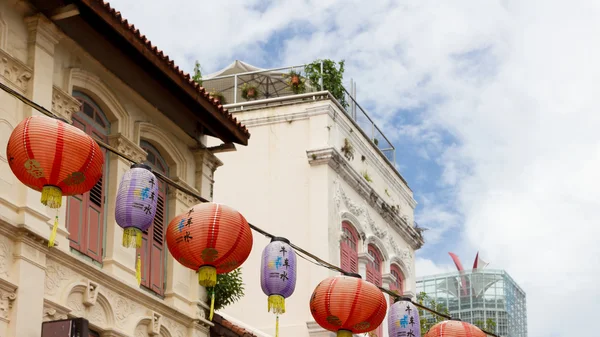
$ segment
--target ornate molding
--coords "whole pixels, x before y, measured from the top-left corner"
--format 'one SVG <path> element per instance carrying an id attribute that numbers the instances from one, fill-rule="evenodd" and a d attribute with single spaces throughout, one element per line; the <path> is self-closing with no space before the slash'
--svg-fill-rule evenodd
<path id="1" fill-rule="evenodd" d="M 155 336 L 160 334 L 160 332 L 162 325 L 162 315 L 156 312 L 152 311 L 151 316 L 151 321 L 149 325 L 148 326 L 148 335 L 151 336 Z"/>
<path id="2" fill-rule="evenodd" d="M 18 287 L 14 284 L 5 280 L 0 279 L 0 319 L 1 319 L 7 322 L 10 316 L 10 311 L 12 308 L 13 303 L 17 296 L 16 292 Z"/>
<path id="3" fill-rule="evenodd" d="M 88 307 L 91 306 L 95 306 L 99 291 L 99 287 L 98 283 L 88 279 L 83 299 L 83 304 Z"/>
<path id="4" fill-rule="evenodd" d="M 109 136 L 109 146 L 116 148 L 120 152 L 126 155 L 134 160 L 139 163 L 146 161 L 147 153 L 141 147 L 120 133 Z"/>
<path id="5" fill-rule="evenodd" d="M 43 321 L 50 321 L 66 319 L 68 318 L 68 315 L 71 311 L 71 309 L 55 303 L 49 300 L 45 299 L 44 300 L 43 317 Z"/>
<path id="6" fill-rule="evenodd" d="M 359 125 L 344 112 L 338 108 L 332 102 L 326 105 L 311 107 L 306 109 L 309 114 L 319 114 L 323 111 L 327 112 L 330 117 L 340 130 L 345 131 L 344 137 L 350 138 L 353 144 L 355 144 L 358 151 L 366 156 L 370 163 L 374 163 L 378 171 L 386 181 L 388 185 L 393 186 L 413 209 L 416 207 L 416 202 L 412 196 L 412 192 L 404 178 L 392 164 L 384 158 L 383 154 L 377 154 L 377 150 L 373 146 L 369 139 L 368 135 L 361 130 Z M 357 129 L 357 133 L 352 131 Z"/>
<path id="7" fill-rule="evenodd" d="M 200 200 L 193 196 L 178 189 L 173 188 L 169 188 L 168 193 L 169 198 L 173 199 L 173 198 L 183 203 L 187 207 L 189 208 L 201 202 Z M 178 178 L 172 179 L 177 183 L 198 194 L 200 194 L 196 189 L 190 186 L 182 180 Z"/>
<path id="8" fill-rule="evenodd" d="M 29 43 L 34 43 L 51 55 L 54 55 L 54 48 L 63 36 L 59 29 L 48 19 L 43 14 L 39 13 L 25 18 L 25 22 L 27 26 L 29 34 Z"/>
<path id="9" fill-rule="evenodd" d="M 13 57 L 4 50 L 0 49 L 0 76 L 8 82 L 11 87 L 24 93 L 26 92 L 30 81 L 33 75 L 33 71 L 30 67 Z"/>
<path id="10" fill-rule="evenodd" d="M 6 236 L 1 236 L 0 239 L 0 277 L 8 279 L 10 275 L 10 267 L 9 263 L 12 263 L 12 258 L 13 244 Z"/>
<path id="11" fill-rule="evenodd" d="M 362 177 L 358 172 L 352 168 L 335 148 L 322 149 L 307 151 L 308 160 L 311 165 L 327 164 L 364 199 L 367 204 L 373 209 L 378 212 L 391 228 L 404 238 L 405 241 L 415 250 L 420 248 L 424 243 L 422 236 L 406 221 L 396 214 L 392 212 L 383 199 Z M 384 241 L 388 235 L 384 229 L 379 228 L 371 217 L 368 210 L 365 205 L 359 205 L 351 200 L 344 192 L 339 183 L 335 181 L 336 189 L 334 197 L 334 201 L 339 210 L 342 200 L 352 215 L 361 218 L 365 218 L 365 221 L 376 236 Z"/>
<path id="12" fill-rule="evenodd" d="M 79 111 L 81 104 L 78 100 L 63 90 L 56 86 L 53 86 L 52 101 L 52 112 L 57 115 L 71 122 L 72 115 Z"/>

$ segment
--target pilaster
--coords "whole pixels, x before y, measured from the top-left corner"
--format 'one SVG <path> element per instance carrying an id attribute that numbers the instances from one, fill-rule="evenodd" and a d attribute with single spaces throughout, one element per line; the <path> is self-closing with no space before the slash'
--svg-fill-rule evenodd
<path id="1" fill-rule="evenodd" d="M 8 331 L 8 337 L 36 336 L 40 336 L 43 317 L 44 302 L 46 258 L 46 252 L 47 248 L 42 247 L 45 241 L 28 231 L 22 231 L 16 237 L 13 254 L 14 262 L 11 273 L 16 284 L 19 285 L 19 294 L 13 298 L 14 302 L 10 314 L 10 323 Z"/>
<path id="2" fill-rule="evenodd" d="M 366 252 L 362 252 L 358 254 L 358 258 L 359 274 L 364 278 L 362 279 L 366 280 L 367 270 L 367 265 L 374 262 L 374 258 Z"/>
<path id="3" fill-rule="evenodd" d="M 60 31 L 46 18 L 41 13 L 25 18 L 28 31 L 28 61 L 27 67 L 33 71 L 33 77 L 26 81 L 27 85 L 26 96 L 36 103 L 50 110 L 52 106 L 52 85 L 54 65 L 54 47 L 60 38 Z M 66 239 L 68 234 L 64 229 L 64 221 L 66 214 L 66 197 L 63 197 L 63 206 L 58 211 L 47 208 L 40 203 L 41 193 L 21 185 L 17 194 L 19 198 L 19 208 L 18 221 L 34 228 L 38 231 L 49 237 L 53 222 L 54 217 L 58 215 L 62 228 L 58 231 L 56 241 L 68 247 Z M 25 104 L 23 117 L 41 114 Z M 21 77 L 21 85 L 25 84 L 26 77 Z"/>
<path id="4" fill-rule="evenodd" d="M 135 280 L 135 270 L 136 250 L 121 246 L 123 229 L 116 224 L 115 215 L 115 203 L 106 203 L 107 210 L 106 213 L 107 218 L 105 258 L 103 262 L 103 268 L 108 272 L 128 283 L 137 287 Z M 115 154 L 111 153 L 108 155 L 109 175 L 107 182 L 106 193 L 110 196 L 114 196 L 118 193 L 119 184 L 123 175 L 130 169 L 130 162 Z M 122 134 L 109 135 L 109 145 L 130 157 L 138 162 L 144 161 L 147 155 L 145 151 Z"/>
<path id="5" fill-rule="evenodd" d="M 55 46 L 59 41 L 61 37 L 61 33 L 55 25 L 42 14 L 36 14 L 25 19 L 28 31 L 28 65 L 34 70 L 33 78 L 29 83 L 28 97 L 33 101 L 49 110 L 52 108 L 52 102 L 54 63 L 54 54 Z M 30 115 L 38 114 L 40 113 L 30 108 Z"/>
<path id="6" fill-rule="evenodd" d="M 224 164 L 210 151 L 206 149 L 195 150 L 194 155 L 196 167 L 195 178 L 195 186 L 198 191 L 200 191 L 201 195 L 207 199 L 212 201 L 213 197 L 214 173 L 218 167 Z"/>
<path id="7" fill-rule="evenodd" d="M 165 296 L 165 302 L 178 310 L 190 315 L 195 312 L 196 302 L 192 302 L 202 297 L 205 298 L 205 292 L 203 287 L 199 286 L 197 277 L 195 272 L 183 266 L 176 261 L 169 255 L 168 261 L 166 267 L 166 272 L 167 278 Z M 183 213 L 187 213 L 190 208 L 201 201 L 175 188 L 169 187 L 168 192 L 167 200 L 169 219 Z M 193 191 L 196 190 L 178 177 L 174 177 L 173 180 L 177 183 Z"/>

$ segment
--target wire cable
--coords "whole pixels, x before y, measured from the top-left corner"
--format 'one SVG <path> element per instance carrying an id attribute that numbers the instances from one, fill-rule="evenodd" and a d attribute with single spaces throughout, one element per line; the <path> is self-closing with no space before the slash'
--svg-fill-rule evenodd
<path id="1" fill-rule="evenodd" d="M 316 265 L 347 275 L 351 274 L 343 269 L 324 260 L 302 248 L 290 242 L 290 246 L 299 253 L 300 257 Z M 21 101 L 25 104 L 35 109 L 41 113 L 49 117 L 62 120 L 62 118 L 56 115 L 42 106 L 36 103 L 4 84 L 0 82 L 0 88 Z M 202 203 L 211 202 L 194 191 L 186 187 L 181 185 L 159 172 L 153 171 L 155 175 L 169 185 L 197 199 Z M 408 301 L 417 307 L 438 316 L 448 319 L 455 319 L 450 316 L 446 315 L 412 300 L 387 289 L 377 286 L 381 291 L 389 295 L 393 298 Z M 137 163 L 134 159 L 122 153 L 110 145 L 105 143 L 96 137 L 92 137 L 100 146 L 113 153 L 133 163 Z M 276 236 L 250 223 L 249 226 L 255 231 L 268 238 L 274 238 Z M 494 337 L 500 337 L 500 336 L 482 329 L 483 332 Z M 312 262 L 308 258 L 313 260 Z"/>

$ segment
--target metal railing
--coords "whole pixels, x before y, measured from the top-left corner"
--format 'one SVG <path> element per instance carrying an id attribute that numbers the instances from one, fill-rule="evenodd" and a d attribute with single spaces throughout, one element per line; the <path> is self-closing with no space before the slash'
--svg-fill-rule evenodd
<path id="1" fill-rule="evenodd" d="M 305 65 L 267 69 L 247 72 L 228 74 L 203 80 L 203 86 L 215 96 L 221 95 L 222 105 L 234 105 L 239 108 L 246 102 L 252 102 L 248 105 L 256 105 L 262 101 L 270 103 L 277 101 L 277 97 L 291 99 L 290 95 L 305 99 L 311 99 L 306 94 L 319 92 L 327 89 L 323 84 L 323 64 L 321 63 L 320 75 L 316 83 L 312 83 L 306 76 Z M 355 99 L 356 95 L 353 81 L 350 93 L 345 87 L 343 97 L 336 97 L 346 115 L 354 121 L 369 139 L 394 166 L 396 162 L 395 148 L 379 127 Z"/>

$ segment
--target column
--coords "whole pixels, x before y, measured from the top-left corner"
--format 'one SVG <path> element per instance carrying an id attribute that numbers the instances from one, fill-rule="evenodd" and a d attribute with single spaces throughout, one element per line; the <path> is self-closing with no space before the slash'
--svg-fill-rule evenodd
<path id="1" fill-rule="evenodd" d="M 382 275 L 382 286 L 386 289 L 390 289 L 391 285 L 395 283 L 396 282 L 396 278 L 390 273 L 385 273 L 387 274 Z M 383 328 L 382 330 L 383 334 L 383 336 L 388 336 L 388 323 L 387 314 L 382 324 Z M 388 303 L 388 311 L 390 307 L 394 302 L 395 298 L 386 294 L 383 295 L 385 296 Z"/>
<path id="2" fill-rule="evenodd" d="M 103 270 L 132 285 L 137 286 L 135 275 L 136 249 L 123 247 L 121 243 L 122 241 L 123 229 L 117 225 L 115 218 L 115 200 L 122 176 L 129 170 L 131 163 L 127 160 L 115 154 L 111 153 L 107 155 L 106 165 L 109 164 L 106 192 L 108 199 L 106 206 L 106 232 L 105 241 L 106 245 L 105 252 L 105 257 L 103 261 Z M 145 151 L 132 141 L 119 133 L 114 135 L 109 135 L 109 145 L 138 162 L 143 162 L 148 154 Z"/>
<path id="3" fill-rule="evenodd" d="M 198 279 L 195 271 L 185 267 L 176 261 L 168 254 L 166 279 L 165 302 L 169 305 L 184 313 L 189 316 L 193 316 L 196 312 L 197 301 L 200 300 L 206 302 L 206 291 L 198 283 Z M 168 213 L 170 219 L 178 215 L 186 212 L 193 206 L 199 203 L 199 200 L 177 189 L 170 187 L 167 195 L 168 205 Z M 179 184 L 193 190 L 195 190 L 176 176 L 172 179 Z"/>
<path id="4" fill-rule="evenodd" d="M 200 191 L 201 196 L 211 201 L 213 200 L 214 173 L 218 167 L 224 164 L 210 151 L 206 149 L 195 150 L 194 155 L 196 168 L 195 175 L 195 186 L 196 190 Z"/>
<path id="5" fill-rule="evenodd" d="M 19 231 L 15 242 L 13 255 L 14 261 L 11 273 L 13 279 L 18 286 L 18 292 L 13 304 L 10 320 L 8 337 L 19 337 L 40 336 L 43 317 L 45 281 L 46 256 L 45 252 L 44 239 L 33 233 L 28 230 L 23 229 Z"/>
<path id="6" fill-rule="evenodd" d="M 54 50 L 62 35 L 56 26 L 40 13 L 24 19 L 28 30 L 28 56 L 27 65 L 33 69 L 33 77 L 28 82 L 27 97 L 33 101 L 49 110 L 52 110 L 52 101 L 54 65 Z M 63 197 L 63 205 L 58 211 L 48 208 L 41 204 L 41 193 L 29 188 L 21 186 L 19 193 L 19 199 L 18 204 L 22 207 L 19 211 L 17 221 L 33 228 L 47 238 L 49 237 L 55 215 L 59 216 L 60 224 L 56 239 L 62 249 L 68 249 L 68 234 L 64 227 L 66 212 L 66 197 Z M 23 118 L 42 114 L 36 110 L 25 105 Z"/>

